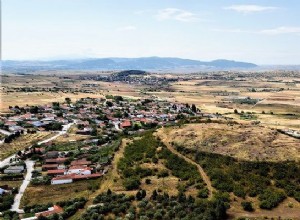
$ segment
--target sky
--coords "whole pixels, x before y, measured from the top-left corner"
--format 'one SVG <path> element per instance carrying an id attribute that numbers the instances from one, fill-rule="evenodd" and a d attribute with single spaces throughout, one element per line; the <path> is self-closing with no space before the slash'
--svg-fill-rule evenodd
<path id="1" fill-rule="evenodd" d="M 207 61 L 218 59 L 226 59 L 251 62 L 261 65 L 277 65 L 300 64 L 300 0 L 294 0 L 156 0 L 2 0 L 1 20 L 2 24 L 1 39 L 2 60 L 35 60 L 114 57 L 146 57 L 153 56 L 186 58 Z"/>

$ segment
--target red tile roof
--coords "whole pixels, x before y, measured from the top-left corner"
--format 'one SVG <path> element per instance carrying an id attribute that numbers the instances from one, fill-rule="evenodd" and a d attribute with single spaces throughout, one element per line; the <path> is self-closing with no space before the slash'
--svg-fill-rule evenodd
<path id="1" fill-rule="evenodd" d="M 48 163 L 63 163 L 69 158 L 58 158 L 54 159 L 46 159 L 45 162 Z"/>
<path id="2" fill-rule="evenodd" d="M 80 175 L 72 174 L 60 176 L 54 178 L 51 180 L 65 180 L 70 179 L 77 180 L 84 179 L 95 178 L 100 177 L 103 175 L 99 173 L 94 173 L 96 174 Z"/>
<path id="3" fill-rule="evenodd" d="M 49 170 L 47 171 L 47 175 L 53 175 L 64 174 L 65 170 L 63 169 L 59 169 L 55 170 Z"/>
<path id="4" fill-rule="evenodd" d="M 122 122 L 120 126 L 123 128 L 126 127 L 131 127 L 131 123 L 128 119 L 127 121 Z"/>
<path id="5" fill-rule="evenodd" d="M 63 212 L 63 208 L 57 205 L 54 205 L 52 210 L 45 211 L 43 212 L 35 213 L 36 218 L 37 217 L 42 216 L 46 217 L 52 215 L 56 213 L 58 214 Z"/>
<path id="6" fill-rule="evenodd" d="M 71 166 L 75 166 L 86 165 L 90 165 L 91 163 L 91 161 L 87 161 L 86 159 L 82 159 L 80 160 L 75 160 L 71 162 Z"/>

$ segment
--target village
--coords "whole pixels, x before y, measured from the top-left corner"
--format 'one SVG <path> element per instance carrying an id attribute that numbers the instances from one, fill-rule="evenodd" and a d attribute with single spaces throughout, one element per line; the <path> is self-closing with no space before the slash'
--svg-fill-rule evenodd
<path id="1" fill-rule="evenodd" d="M 3 136 L 2 143 L 10 143 L 29 133 L 52 132 L 53 136 L 44 141 L 38 142 L 1 161 L 0 180 L 23 181 L 19 189 L 8 184 L 0 187 L 1 211 L 10 210 L 23 213 L 19 206 L 24 192 L 29 184 L 33 186 L 44 185 L 54 185 L 67 184 L 83 180 L 100 178 L 108 172 L 113 153 L 119 146 L 118 138 L 123 135 L 133 135 L 158 126 L 176 125 L 180 119 L 191 117 L 215 117 L 214 115 L 204 114 L 193 105 L 166 102 L 155 97 L 139 100 L 126 99 L 120 96 L 107 96 L 103 98 L 83 98 L 74 102 L 67 98 L 64 103 L 55 102 L 50 105 L 21 107 L 15 106 L 10 107 L 11 113 L 1 117 L 0 125 Z M 72 134 L 76 136 L 84 136 L 84 139 L 79 141 L 71 140 L 65 143 L 55 142 L 56 138 L 60 136 L 67 137 Z M 61 211 L 57 206 L 50 209 Z M 4 205 L 4 198 L 11 198 L 6 200 Z M 38 213 L 35 218 L 42 214 Z"/>

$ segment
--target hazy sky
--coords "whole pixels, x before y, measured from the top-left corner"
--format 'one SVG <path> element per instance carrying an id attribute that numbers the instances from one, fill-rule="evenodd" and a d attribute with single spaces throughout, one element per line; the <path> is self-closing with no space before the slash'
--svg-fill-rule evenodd
<path id="1" fill-rule="evenodd" d="M 300 0 L 294 0 L 139 0 L 2 0 L 2 59 L 59 59 L 97 57 L 130 57 L 155 56 L 188 58 L 202 60 L 210 60 L 222 58 L 253 62 L 259 64 L 300 64 Z"/>

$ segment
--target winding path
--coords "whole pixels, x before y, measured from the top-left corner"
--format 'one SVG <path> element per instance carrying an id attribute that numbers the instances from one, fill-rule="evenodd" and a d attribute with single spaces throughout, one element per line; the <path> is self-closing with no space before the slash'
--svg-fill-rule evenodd
<path id="1" fill-rule="evenodd" d="M 157 134 L 159 134 L 158 136 L 160 137 L 162 141 L 169 150 L 173 153 L 182 158 L 191 164 L 195 165 L 197 168 L 200 174 L 208 189 L 209 193 L 208 198 L 212 198 L 214 190 L 214 189 L 211 182 L 209 177 L 207 175 L 202 167 L 197 163 L 191 159 L 185 156 L 173 148 L 171 144 L 167 141 L 167 137 L 160 131 L 162 130 L 158 130 Z"/>

